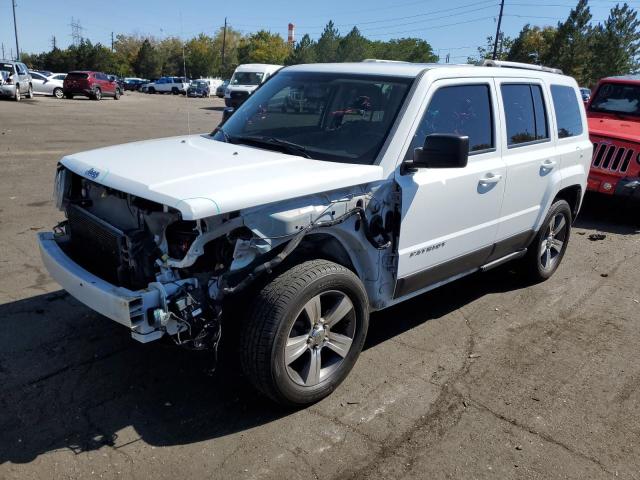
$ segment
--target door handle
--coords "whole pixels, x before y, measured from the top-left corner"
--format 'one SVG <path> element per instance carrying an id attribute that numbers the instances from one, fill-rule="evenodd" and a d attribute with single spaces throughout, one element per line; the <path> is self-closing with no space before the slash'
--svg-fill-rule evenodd
<path id="1" fill-rule="evenodd" d="M 502 179 L 502 175 L 490 173 L 488 173 L 481 179 L 480 179 L 479 183 L 484 186 L 495 184 L 496 184 Z"/>
<path id="2" fill-rule="evenodd" d="M 557 164 L 557 162 L 553 160 L 547 159 L 542 162 L 541 166 L 546 169 L 553 169 Z"/>

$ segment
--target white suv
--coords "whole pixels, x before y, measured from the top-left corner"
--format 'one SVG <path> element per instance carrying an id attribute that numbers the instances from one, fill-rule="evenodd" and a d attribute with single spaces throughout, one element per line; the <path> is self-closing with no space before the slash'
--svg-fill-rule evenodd
<path id="1" fill-rule="evenodd" d="M 148 85 L 147 92 L 151 94 L 156 93 L 171 93 L 175 95 L 180 94 L 185 94 L 189 86 L 190 82 L 182 77 L 163 77 L 149 84 Z"/>
<path id="2" fill-rule="evenodd" d="M 371 63 L 299 65 L 282 69 L 260 88 L 214 133 L 133 143 L 67 156 L 61 160 L 56 177 L 56 198 L 67 219 L 50 232 L 38 235 L 46 269 L 67 291 L 94 310 L 128 327 L 135 339 L 145 343 L 167 335 L 185 348 L 217 350 L 222 328 L 239 323 L 242 364 L 247 377 L 262 393 L 283 404 L 305 405 L 325 397 L 348 375 L 365 341 L 370 314 L 469 274 L 517 259 L 532 279 L 540 281 L 552 276 L 562 260 L 584 194 L 592 150 L 578 84 L 571 78 L 545 68 L 516 64 L 489 63 L 484 66 L 423 65 L 403 63 Z"/>

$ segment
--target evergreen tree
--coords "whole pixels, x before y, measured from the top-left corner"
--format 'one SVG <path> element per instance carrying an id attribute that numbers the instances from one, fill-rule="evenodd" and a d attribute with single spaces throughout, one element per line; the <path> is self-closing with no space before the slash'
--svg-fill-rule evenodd
<path id="1" fill-rule="evenodd" d="M 300 41 L 296 43 L 295 47 L 285 61 L 286 65 L 316 63 L 316 44 L 311 39 L 309 35 L 305 34 Z"/>
<path id="2" fill-rule="evenodd" d="M 340 36 L 338 31 L 335 27 L 333 21 L 329 21 L 325 27 L 323 32 L 318 40 L 315 50 L 316 50 L 316 57 L 317 61 L 322 63 L 329 62 L 334 62 L 338 60 L 337 52 L 340 40 Z"/>
<path id="3" fill-rule="evenodd" d="M 590 26 L 591 15 L 587 0 L 579 0 L 575 8 L 570 13 L 566 21 L 558 24 L 557 31 L 546 58 L 541 59 L 543 64 L 562 69 L 565 74 L 575 77 L 580 84 L 588 80 L 591 60 L 592 56 L 590 48 L 592 30 Z"/>
<path id="4" fill-rule="evenodd" d="M 145 39 L 142 44 L 135 61 L 134 68 L 135 71 L 140 77 L 150 79 L 156 79 L 161 75 L 162 61 L 156 50 L 149 40 L 150 39 Z"/>
<path id="5" fill-rule="evenodd" d="M 592 48 L 593 54 L 589 79 L 589 84 L 594 84 L 601 78 L 606 76 L 627 74 L 637 72 L 640 66 L 640 21 L 637 17 L 637 12 L 631 8 L 625 3 L 621 8 L 618 4 L 612 9 L 608 18 L 603 25 L 598 25 L 593 32 Z"/>
<path id="6" fill-rule="evenodd" d="M 336 61 L 341 62 L 356 62 L 361 61 L 366 58 L 370 41 L 362 36 L 358 28 L 354 26 L 352 30 L 344 37 L 340 39 L 336 53 Z"/>

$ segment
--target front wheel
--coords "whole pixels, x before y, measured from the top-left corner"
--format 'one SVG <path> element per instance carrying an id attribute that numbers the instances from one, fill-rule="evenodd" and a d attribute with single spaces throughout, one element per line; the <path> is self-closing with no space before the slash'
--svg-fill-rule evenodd
<path id="1" fill-rule="evenodd" d="M 557 200 L 552 205 L 538 233 L 532 242 L 523 260 L 526 273 L 531 280 L 537 282 L 543 281 L 551 277 L 560 265 L 567 248 L 570 236 L 572 219 L 571 208 L 565 200 Z"/>
<path id="2" fill-rule="evenodd" d="M 330 394 L 346 377 L 354 365 L 362 349 L 366 337 L 369 316 L 367 294 L 359 278 L 347 268 L 332 262 L 323 260 L 311 260 L 295 266 L 277 276 L 257 294 L 252 310 L 247 317 L 241 336 L 242 367 L 247 377 L 257 389 L 278 403 L 290 406 L 300 406 L 312 404 Z"/>
<path id="3" fill-rule="evenodd" d="M 62 99 L 64 96 L 63 89 L 61 88 L 55 88 L 53 92 L 54 97 L 58 99 Z"/>
<path id="4" fill-rule="evenodd" d="M 16 102 L 22 101 L 21 100 L 22 98 L 19 85 L 16 85 L 16 90 L 14 98 Z"/>
<path id="5" fill-rule="evenodd" d="M 94 91 L 93 95 L 93 99 L 97 101 L 100 101 L 102 97 L 102 93 L 100 88 L 96 88 Z"/>

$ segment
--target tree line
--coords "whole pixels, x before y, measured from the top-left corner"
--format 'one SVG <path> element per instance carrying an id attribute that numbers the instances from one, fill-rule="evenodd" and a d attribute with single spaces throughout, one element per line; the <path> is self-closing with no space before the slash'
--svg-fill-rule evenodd
<path id="1" fill-rule="evenodd" d="M 178 38 L 171 37 L 160 40 L 155 38 L 121 34 L 116 36 L 112 50 L 99 43 L 93 44 L 89 39 L 83 39 L 77 44 L 64 49 L 55 48 L 50 51 L 37 54 L 23 54 L 22 59 L 30 68 L 64 72 L 78 69 L 97 70 L 124 76 L 134 76 L 151 79 L 166 75 L 181 76 L 185 73 L 192 78 L 215 76 L 229 77 L 238 64 L 249 63 L 294 64 L 301 63 L 358 61 L 370 57 L 418 62 L 436 62 L 437 58 L 428 42 L 417 37 L 385 41 L 372 41 L 364 37 L 355 26 L 347 35 L 342 36 L 331 20 L 317 41 L 305 35 L 294 45 L 289 45 L 280 35 L 263 30 L 247 36 L 227 26 L 224 61 L 222 55 L 224 32 L 222 28 L 212 36 L 201 34 L 184 42 Z"/>
<path id="2" fill-rule="evenodd" d="M 238 64 L 249 63 L 296 64 L 303 63 L 360 61 L 367 58 L 373 58 L 426 63 L 439 61 L 428 41 L 418 38 L 405 38 L 377 41 L 366 38 L 355 26 L 346 35 L 342 35 L 333 22 L 329 21 L 317 41 L 305 34 L 295 45 L 289 45 L 280 35 L 263 30 L 245 36 L 233 28 L 227 28 L 223 60 L 222 54 L 224 32 L 221 27 L 213 36 L 201 34 L 186 41 L 173 37 L 161 39 L 136 35 L 117 35 L 112 49 L 85 39 L 65 49 L 55 48 L 48 52 L 23 55 L 23 61 L 32 68 L 63 72 L 79 69 L 97 70 L 119 75 L 154 79 L 164 75 L 187 76 L 193 78 L 214 76 L 229 77 Z M 600 77 L 636 72 L 640 69 L 640 21 L 635 10 L 626 4 L 613 6 L 606 21 L 594 25 L 587 0 L 579 0 L 566 19 L 555 26 L 525 26 L 516 38 L 500 35 L 498 55 L 500 59 L 545 65 L 560 68 L 584 85 L 593 85 Z M 493 37 L 487 37 L 487 46 L 479 48 L 477 56 L 468 58 L 470 63 L 491 57 L 493 50 Z"/>
<path id="3" fill-rule="evenodd" d="M 575 8 L 571 10 L 566 20 L 560 22 L 555 26 L 540 27 L 526 24 L 515 39 L 503 35 L 499 37 L 498 57 L 503 60 L 538 64 L 562 69 L 564 73 L 574 77 L 583 86 L 594 86 L 600 78 L 640 72 L 640 22 L 637 11 L 633 9 L 627 4 L 618 4 L 611 9 L 608 18 L 602 23 L 593 24 L 591 12 L 587 0 L 579 0 Z M 493 51 L 493 37 L 488 37 L 486 46 L 478 49 L 478 55 L 469 59 L 470 64 L 484 58 L 491 58 Z"/>

